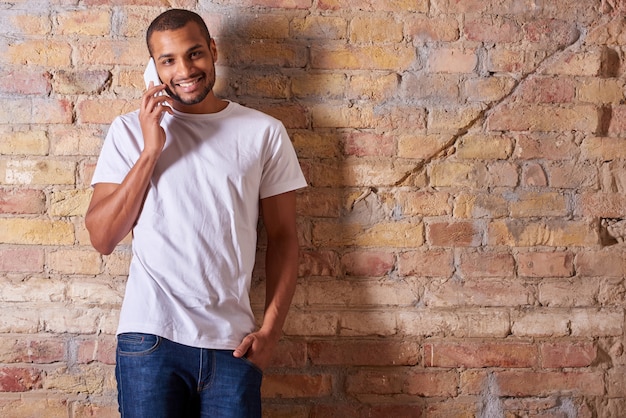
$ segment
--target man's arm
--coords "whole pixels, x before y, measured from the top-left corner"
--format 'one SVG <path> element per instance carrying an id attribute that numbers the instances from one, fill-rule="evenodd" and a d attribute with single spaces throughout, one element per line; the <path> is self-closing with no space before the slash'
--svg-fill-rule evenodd
<path id="1" fill-rule="evenodd" d="M 261 200 L 263 219 L 268 238 L 266 258 L 266 297 L 263 324 L 258 331 L 246 336 L 234 353 L 235 358 L 245 356 L 263 370 L 269 364 L 274 350 L 282 334 L 282 330 L 296 286 L 298 263 L 298 241 L 296 225 L 296 204 L 295 191 L 285 193 Z"/>
<path id="2" fill-rule="evenodd" d="M 99 183 L 95 185 L 90 204 L 85 217 L 85 225 L 90 235 L 90 239 L 95 249 L 103 254 L 110 254 L 116 246 L 131 230 L 139 215 L 154 168 L 162 151 L 165 141 L 165 132 L 159 124 L 161 116 L 164 111 L 171 112 L 170 107 L 161 105 L 163 102 L 171 100 L 166 96 L 154 96 L 166 87 L 162 85 L 157 87 L 151 86 L 143 96 L 139 116 L 144 142 L 144 148 L 140 156 L 121 184 L 107 183 Z"/>

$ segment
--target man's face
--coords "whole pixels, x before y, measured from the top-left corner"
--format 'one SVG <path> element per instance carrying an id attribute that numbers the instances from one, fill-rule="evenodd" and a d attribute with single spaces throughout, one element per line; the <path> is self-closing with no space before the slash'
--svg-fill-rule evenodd
<path id="1" fill-rule="evenodd" d="M 212 90 L 215 83 L 215 68 L 214 63 L 217 57 L 217 53 L 213 39 L 209 43 L 196 23 L 191 22 L 182 28 L 176 30 L 158 31 L 153 32 L 150 41 L 152 53 L 155 60 L 159 77 L 166 86 L 166 93 L 183 105 L 179 110 L 188 111 L 198 108 L 197 104 L 202 104 Z"/>

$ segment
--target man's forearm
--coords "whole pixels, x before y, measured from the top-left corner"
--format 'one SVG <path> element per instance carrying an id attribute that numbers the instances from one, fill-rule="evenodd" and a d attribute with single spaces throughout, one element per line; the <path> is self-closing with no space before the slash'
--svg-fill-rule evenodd
<path id="1" fill-rule="evenodd" d="M 278 340 L 282 334 L 283 326 L 292 301 L 296 286 L 297 279 L 298 257 L 298 248 L 297 237 L 293 236 L 288 239 L 274 243 L 268 243 L 266 258 L 266 297 L 264 318 L 262 328 L 268 332 L 272 337 Z"/>
<path id="2" fill-rule="evenodd" d="M 122 183 L 118 185 L 96 185 L 90 206 L 86 214 L 85 223 L 90 235 L 91 242 L 95 249 L 104 254 L 110 254 L 116 246 L 130 231 L 138 218 L 158 157 L 144 153 L 139 158 Z"/>

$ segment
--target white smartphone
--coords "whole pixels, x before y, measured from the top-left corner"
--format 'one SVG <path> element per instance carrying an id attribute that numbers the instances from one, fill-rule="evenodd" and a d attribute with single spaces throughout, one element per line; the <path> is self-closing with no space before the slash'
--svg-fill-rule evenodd
<path id="1" fill-rule="evenodd" d="M 144 80 L 147 89 L 151 81 L 153 82 L 155 86 L 162 84 L 160 80 L 157 72 L 155 63 L 152 57 L 148 60 L 148 63 L 144 72 Z"/>

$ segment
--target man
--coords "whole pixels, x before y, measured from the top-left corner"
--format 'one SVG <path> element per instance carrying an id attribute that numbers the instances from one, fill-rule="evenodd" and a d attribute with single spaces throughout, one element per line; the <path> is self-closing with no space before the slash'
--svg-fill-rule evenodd
<path id="1" fill-rule="evenodd" d="M 262 374 L 279 339 L 295 287 L 298 249 L 295 218 L 295 190 L 306 185 L 292 146 L 281 122 L 266 115 L 214 96 L 216 45 L 200 15 L 184 10 L 170 10 L 155 18 L 147 32 L 147 46 L 155 62 L 162 85 L 151 84 L 142 97 L 140 110 L 116 118 L 109 130 L 93 178 L 93 195 L 85 220 L 93 246 L 102 254 L 109 254 L 128 233 L 133 231 L 133 255 L 119 322 L 116 373 L 120 411 L 124 418 L 221 417 L 260 417 L 260 387 Z M 250 307 L 249 292 L 256 247 L 256 229 L 260 209 L 267 234 L 266 279 L 266 304 L 262 324 L 257 331 Z"/>

